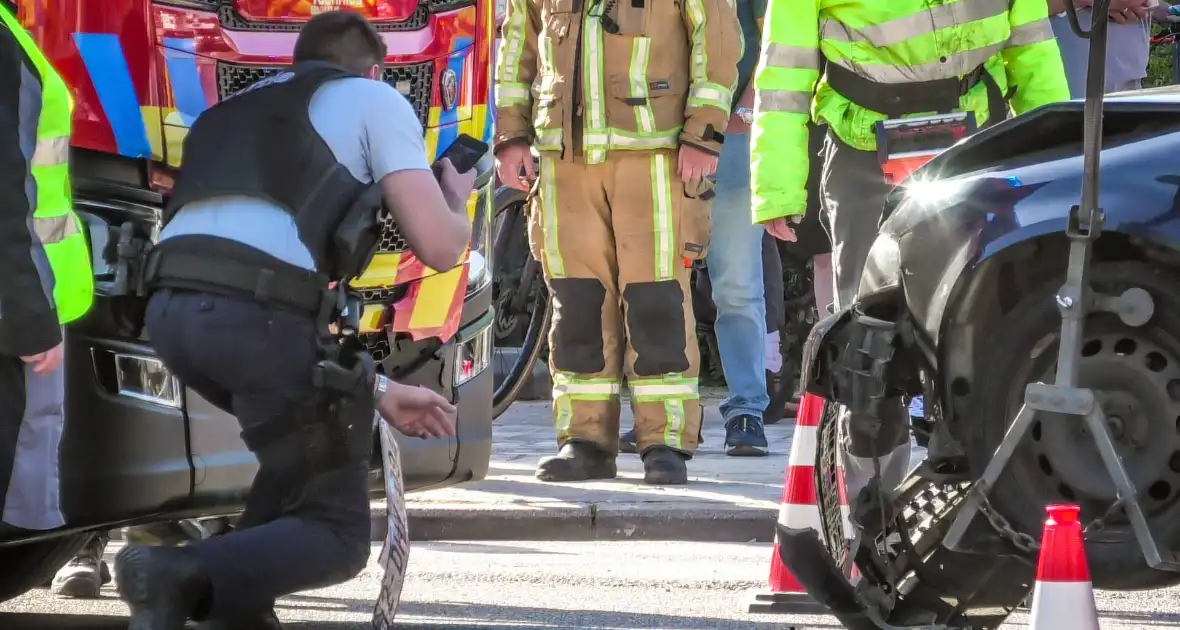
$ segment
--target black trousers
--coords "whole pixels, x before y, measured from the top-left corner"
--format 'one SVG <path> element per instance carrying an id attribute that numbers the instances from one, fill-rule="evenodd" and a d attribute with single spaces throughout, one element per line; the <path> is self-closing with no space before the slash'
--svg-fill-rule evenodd
<path id="1" fill-rule="evenodd" d="M 355 462 L 328 472 L 309 474 L 302 438 L 294 431 L 254 452 L 261 464 L 236 531 L 196 543 L 196 551 L 214 589 L 209 618 L 233 619 L 268 609 L 278 596 L 349 580 L 364 568 L 370 551 L 370 510 L 367 482 L 367 462 L 357 458 Z M 254 302 L 206 293 L 162 289 L 150 297 L 145 324 L 158 356 L 183 383 L 216 405 L 235 415 L 245 432 L 274 421 L 297 423 L 311 413 L 327 413 L 320 390 L 313 386 L 312 370 L 318 359 L 313 318 Z M 372 403 L 345 406 L 360 421 L 372 426 Z"/>

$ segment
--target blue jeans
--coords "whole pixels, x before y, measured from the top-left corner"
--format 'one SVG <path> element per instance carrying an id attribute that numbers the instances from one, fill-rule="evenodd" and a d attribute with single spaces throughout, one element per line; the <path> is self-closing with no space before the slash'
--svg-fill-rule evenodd
<path id="1" fill-rule="evenodd" d="M 731 395 L 719 406 L 726 421 L 740 414 L 752 414 L 760 419 L 770 401 L 766 389 L 764 343 L 766 332 L 762 250 L 763 226 L 752 223 L 750 181 L 750 135 L 744 134 L 727 134 L 718 165 L 716 195 L 712 204 L 712 234 L 707 256 L 707 262 L 717 314 L 714 326 L 724 374 Z"/>

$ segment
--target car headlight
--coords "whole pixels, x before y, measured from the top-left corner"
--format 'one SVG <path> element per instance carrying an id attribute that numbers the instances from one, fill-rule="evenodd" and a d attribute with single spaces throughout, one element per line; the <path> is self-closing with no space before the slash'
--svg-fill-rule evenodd
<path id="1" fill-rule="evenodd" d="M 453 381 L 455 387 L 459 387 L 482 373 L 490 364 L 490 358 L 492 346 L 491 331 L 493 327 L 489 324 L 477 332 L 471 337 L 463 340 L 459 343 L 456 355 L 456 362 Z"/>
<path id="2" fill-rule="evenodd" d="M 482 187 L 478 194 L 472 228 L 472 237 L 469 245 L 470 249 L 468 257 L 468 278 L 467 295 L 472 294 L 483 289 L 491 282 L 492 270 L 490 239 L 490 221 L 493 199 L 489 193 L 491 186 Z"/>
<path id="3" fill-rule="evenodd" d="M 883 231 L 878 236 L 870 250 L 862 274 L 858 295 L 866 295 L 888 287 L 897 286 L 900 282 L 900 249 L 899 244 L 892 234 Z"/>

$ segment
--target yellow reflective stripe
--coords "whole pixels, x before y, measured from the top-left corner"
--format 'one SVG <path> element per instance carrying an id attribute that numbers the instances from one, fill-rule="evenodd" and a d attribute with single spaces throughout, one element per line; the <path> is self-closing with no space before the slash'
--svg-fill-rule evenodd
<path id="1" fill-rule="evenodd" d="M 70 214 L 47 218 L 33 217 L 33 231 L 43 245 L 48 245 L 60 242 L 79 232 L 76 223 Z"/>
<path id="2" fill-rule="evenodd" d="M 518 80 L 522 56 L 526 38 L 526 22 L 529 18 L 527 3 L 531 0 L 509 0 L 511 7 L 508 20 L 504 26 L 504 35 L 500 51 L 500 67 L 497 72 L 499 81 L 513 82 Z"/>
<path id="3" fill-rule="evenodd" d="M 708 86 L 694 87 L 689 90 L 688 100 L 690 105 L 705 105 L 714 106 L 719 108 L 726 112 L 730 111 L 732 100 L 732 91 L 714 85 Z"/>
<path id="4" fill-rule="evenodd" d="M 640 150 L 673 149 L 678 148 L 679 144 L 678 138 L 680 130 L 676 129 L 663 133 L 655 133 L 646 136 L 622 130 L 614 129 L 601 131 L 587 132 L 582 139 L 584 147 L 592 147 L 600 149 L 627 149 Z"/>
<path id="5" fill-rule="evenodd" d="M 639 384 L 630 386 L 632 396 L 638 400 L 663 400 L 675 398 L 680 399 L 695 399 L 699 397 L 698 387 L 695 379 L 689 381 L 661 383 L 647 385 Z"/>
<path id="6" fill-rule="evenodd" d="M 898 66 L 882 64 L 864 65 L 845 59 L 829 59 L 829 63 L 835 63 L 871 81 L 894 84 L 927 81 L 959 77 L 969 72 L 1000 52 L 1005 44 L 1001 43 L 946 56 L 944 61 L 940 59 L 921 64 L 905 66 Z"/>
<path id="7" fill-rule="evenodd" d="M 1011 34 L 1005 45 L 1006 48 L 1010 48 L 1037 43 L 1043 41 L 1054 39 L 1054 34 L 1052 30 L 1051 24 L 1048 18 L 1043 18 L 1035 21 L 1017 26 L 1011 28 Z"/>
<path id="8" fill-rule="evenodd" d="M 1008 11 L 1008 0 L 961 0 L 933 6 L 883 23 L 854 28 L 832 19 L 820 20 L 821 31 L 825 38 L 847 43 L 856 42 L 866 42 L 877 48 L 887 47 L 944 29 L 1001 15 Z"/>
<path id="9" fill-rule="evenodd" d="M 54 166 L 67 163 L 69 155 L 69 137 L 38 138 L 31 162 L 32 167 Z"/>
<path id="10" fill-rule="evenodd" d="M 569 430 L 572 419 L 572 401 L 567 397 L 554 399 L 554 421 L 558 440 L 566 440 L 569 436 Z"/>
<path id="11" fill-rule="evenodd" d="M 495 87 L 496 91 L 495 99 L 497 104 L 502 105 L 517 103 L 526 104 L 530 101 L 531 96 L 530 87 L 522 83 L 502 82 L 497 82 Z"/>
<path id="12" fill-rule="evenodd" d="M 787 90 L 755 90 L 755 109 L 760 112 L 773 111 L 778 111 L 798 113 L 809 113 L 812 97 L 811 93 Z"/>
<path id="13" fill-rule="evenodd" d="M 586 47 L 586 53 L 584 62 L 585 94 L 587 112 L 585 123 L 586 129 L 601 129 L 606 127 L 604 92 L 602 84 L 604 71 L 602 54 L 603 34 L 600 17 L 592 15 L 594 11 L 587 11 L 583 20 L 584 28 L 583 42 Z M 584 156 L 588 164 L 595 164 L 605 162 L 605 150 L 595 147 L 584 138 Z"/>
<path id="14" fill-rule="evenodd" d="M 690 66 L 691 80 L 692 85 L 703 85 L 709 81 L 706 34 L 707 28 L 707 15 L 702 0 L 687 0 L 686 6 L 691 28 L 692 57 Z"/>
<path id="15" fill-rule="evenodd" d="M 781 44 L 770 42 L 765 45 L 763 53 L 763 63 L 769 67 L 808 69 L 819 70 L 819 49 Z"/>
<path id="16" fill-rule="evenodd" d="M 557 190 L 555 173 L 556 163 L 552 158 L 546 157 L 542 159 L 540 178 L 541 182 L 542 225 L 544 243 L 543 252 L 551 277 L 559 278 L 564 276 L 564 266 L 561 252 L 558 246 L 558 219 L 556 198 Z"/>
<path id="17" fill-rule="evenodd" d="M 564 396 L 569 396 L 575 398 L 583 396 L 618 396 L 621 392 L 621 385 L 617 383 L 555 383 L 553 387 L 552 394 L 555 399 Z"/>
<path id="18" fill-rule="evenodd" d="M 673 271 L 677 252 L 673 246 L 674 229 L 671 172 L 668 155 L 664 153 L 656 153 L 651 156 L 651 169 L 654 231 L 655 241 L 655 281 L 673 279 Z"/>
<path id="19" fill-rule="evenodd" d="M 539 150 L 560 150 L 562 147 L 562 129 L 542 129 L 537 131 L 534 141 L 534 146 Z"/>
<path id="20" fill-rule="evenodd" d="M 638 130 L 643 133 L 651 133 L 655 130 L 654 114 L 650 106 L 647 76 L 647 70 L 651 44 L 650 38 L 644 37 L 635 37 L 633 41 L 633 48 L 629 74 L 630 90 L 630 96 L 634 99 L 642 99 L 643 104 L 634 106 Z"/>
<path id="21" fill-rule="evenodd" d="M 664 436 L 665 445 L 675 448 L 683 449 L 683 437 L 685 425 L 685 419 L 684 408 L 682 400 L 676 399 L 668 399 L 664 404 L 666 420 Z"/>

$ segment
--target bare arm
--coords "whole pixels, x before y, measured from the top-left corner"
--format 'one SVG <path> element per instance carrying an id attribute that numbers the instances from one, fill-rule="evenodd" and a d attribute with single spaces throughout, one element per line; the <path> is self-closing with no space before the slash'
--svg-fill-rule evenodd
<path id="1" fill-rule="evenodd" d="M 381 179 L 384 198 L 387 206 L 393 214 L 412 252 L 426 265 L 437 270 L 451 269 L 458 262 L 470 240 L 471 226 L 466 210 L 466 199 L 448 201 L 432 170 L 404 170 L 388 174 Z"/>
<path id="2" fill-rule="evenodd" d="M 411 251 L 426 265 L 437 270 L 450 269 L 458 262 L 470 240 L 471 226 L 465 209 L 469 191 L 456 193 L 441 186 L 427 158 L 421 125 L 413 108 L 406 99 L 390 86 L 378 84 L 365 110 L 367 137 L 367 156 L 371 174 L 381 185 L 386 206 L 392 213 Z"/>

